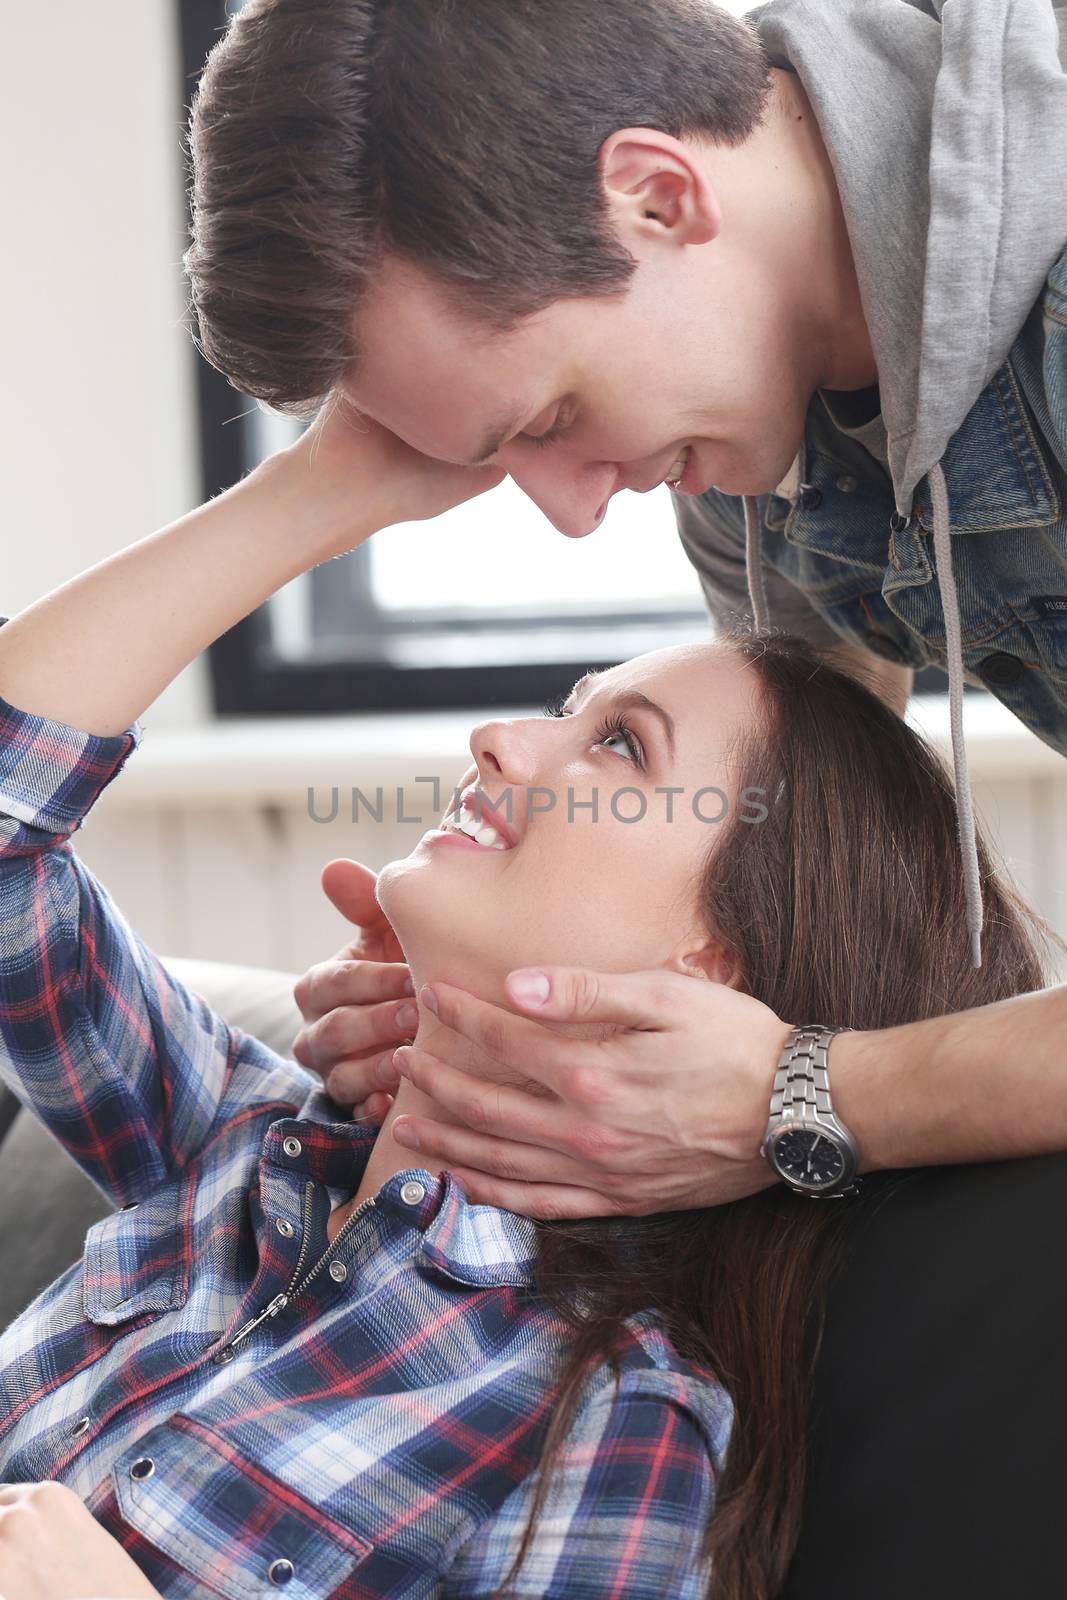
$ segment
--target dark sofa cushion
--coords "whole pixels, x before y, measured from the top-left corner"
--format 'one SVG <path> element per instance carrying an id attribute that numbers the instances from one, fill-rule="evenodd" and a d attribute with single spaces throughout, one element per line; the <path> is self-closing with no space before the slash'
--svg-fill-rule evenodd
<path id="1" fill-rule="evenodd" d="M 82 1255 L 87 1229 L 113 1209 L 109 1201 L 99 1192 L 56 1141 L 30 1113 L 20 1109 L 4 1139 L 0 1153 L 0 1216 L 6 1224 L 0 1234 L 0 1329 L 6 1327 L 44 1287 Z"/>
<path id="2" fill-rule="evenodd" d="M 1067 1593 L 1066 1558 L 1058 1536 L 1065 1504 L 1067 1417 L 1063 1356 L 1067 1313 L 1067 1260 L 1062 1233 L 1067 1214 L 1067 1154 L 895 1175 L 873 1204 L 857 1204 L 846 1225 L 846 1254 L 831 1289 L 812 1409 L 811 1474 L 802 1536 L 783 1595 L 784 1600 L 1041 1600 Z"/>

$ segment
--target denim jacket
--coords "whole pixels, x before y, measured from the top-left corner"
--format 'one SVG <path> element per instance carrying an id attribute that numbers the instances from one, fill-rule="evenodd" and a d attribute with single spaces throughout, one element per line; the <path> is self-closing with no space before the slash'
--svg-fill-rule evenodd
<path id="1" fill-rule="evenodd" d="M 953 567 L 959 600 L 963 662 L 967 681 L 985 686 L 1041 739 L 1067 756 L 1067 249 L 1063 251 L 1009 355 L 954 434 L 942 459 L 949 500 Z M 917 668 L 946 662 L 945 627 L 931 538 L 933 523 L 929 478 L 919 481 L 909 524 L 897 513 L 891 474 L 863 445 L 835 425 L 820 393 L 810 403 L 800 455 L 800 487 L 794 501 L 775 494 L 760 497 L 762 560 L 786 585 L 771 585 L 770 620 L 824 643 L 841 636 L 887 659 Z M 683 544 L 703 578 L 711 610 L 721 620 L 743 606 L 744 513 L 742 500 L 711 490 L 697 500 L 676 502 Z"/>

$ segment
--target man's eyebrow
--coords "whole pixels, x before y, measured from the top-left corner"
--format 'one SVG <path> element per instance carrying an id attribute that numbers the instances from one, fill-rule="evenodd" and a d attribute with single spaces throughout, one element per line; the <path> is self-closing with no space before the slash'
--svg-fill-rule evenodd
<path id="1" fill-rule="evenodd" d="M 660 720 L 666 739 L 671 759 L 675 759 L 675 722 L 668 712 L 660 705 L 639 691 L 632 690 L 620 692 L 612 697 L 614 704 L 624 709 L 643 709 L 651 712 Z M 588 673 L 578 680 L 567 699 L 581 699 L 582 691 L 607 669 L 600 669 Z"/>
<path id="2" fill-rule="evenodd" d="M 483 466 L 504 444 L 525 420 L 527 414 L 525 410 L 514 411 L 504 422 L 494 426 L 485 437 L 481 453 L 465 464 L 471 467 Z"/>

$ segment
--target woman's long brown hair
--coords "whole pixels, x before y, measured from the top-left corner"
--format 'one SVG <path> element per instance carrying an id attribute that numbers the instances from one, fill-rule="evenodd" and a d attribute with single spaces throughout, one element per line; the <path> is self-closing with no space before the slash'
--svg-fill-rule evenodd
<path id="1" fill-rule="evenodd" d="M 952 783 L 936 754 L 874 694 L 791 635 L 734 633 L 722 641 L 748 662 L 758 678 L 763 716 L 738 753 L 736 785 L 764 791 L 769 816 L 756 826 L 736 810 L 708 854 L 700 891 L 706 927 L 737 961 L 745 989 L 785 1020 L 878 1029 L 975 1007 L 1046 986 L 1050 982 L 1037 941 L 1060 945 L 1054 933 L 994 872 L 984 839 L 978 841 L 985 908 L 982 968 L 971 966 Z M 868 1178 L 863 1196 L 837 1205 L 815 1205 L 778 1185 L 737 1203 L 626 1221 L 539 1224 L 538 1287 L 573 1327 L 528 1528 L 508 1581 L 521 1568 L 590 1368 L 612 1358 L 624 1318 L 645 1309 L 658 1311 L 679 1353 L 715 1374 L 733 1397 L 734 1426 L 704 1543 L 713 1600 L 770 1600 L 779 1592 L 798 1538 L 804 1489 L 808 1399 L 824 1294 L 844 1207 L 871 1204 L 884 1178 Z"/>

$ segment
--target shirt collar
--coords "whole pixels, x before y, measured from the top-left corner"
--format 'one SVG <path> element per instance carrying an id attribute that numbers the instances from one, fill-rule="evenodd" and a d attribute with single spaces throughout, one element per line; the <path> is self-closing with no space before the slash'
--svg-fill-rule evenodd
<path id="1" fill-rule="evenodd" d="M 533 1285 L 537 1242 L 537 1226 L 532 1220 L 498 1207 L 472 1204 L 449 1172 L 437 1177 L 416 1165 L 393 1174 L 378 1191 L 375 1202 L 413 1224 L 423 1236 L 416 1254 L 429 1270 L 473 1288 Z M 265 1137 L 264 1156 L 267 1166 L 301 1172 L 329 1187 L 356 1188 L 379 1132 L 377 1126 L 338 1119 L 339 1108 L 319 1085 L 309 1093 L 296 1118 L 274 1121 Z M 286 1141 L 298 1140 L 300 1151 L 294 1156 L 286 1154 Z M 415 1184 L 424 1192 L 413 1201 Z"/>

